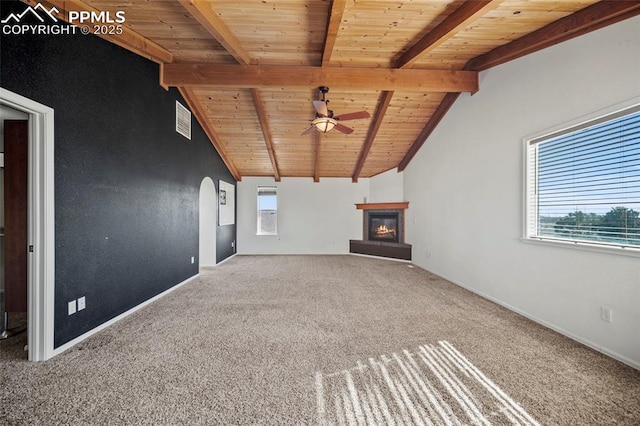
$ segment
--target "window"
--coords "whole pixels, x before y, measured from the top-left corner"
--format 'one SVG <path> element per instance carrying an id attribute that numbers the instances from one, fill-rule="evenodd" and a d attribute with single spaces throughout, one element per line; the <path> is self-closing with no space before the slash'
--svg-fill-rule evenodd
<path id="1" fill-rule="evenodd" d="M 257 204 L 258 208 L 257 215 L 257 235 L 277 235 L 277 187 L 258 187 L 257 198 Z"/>
<path id="2" fill-rule="evenodd" d="M 526 140 L 527 176 L 526 239 L 566 241 L 579 244 L 640 249 L 640 104 L 561 131 Z"/>

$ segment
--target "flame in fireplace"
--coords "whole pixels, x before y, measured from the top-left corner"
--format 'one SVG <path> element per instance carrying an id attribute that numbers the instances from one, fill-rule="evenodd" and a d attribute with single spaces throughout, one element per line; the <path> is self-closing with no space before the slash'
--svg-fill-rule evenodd
<path id="1" fill-rule="evenodd" d="M 389 228 L 385 225 L 381 225 L 376 228 L 375 232 L 377 237 L 382 238 L 395 238 L 396 234 L 396 229 L 394 228 Z"/>

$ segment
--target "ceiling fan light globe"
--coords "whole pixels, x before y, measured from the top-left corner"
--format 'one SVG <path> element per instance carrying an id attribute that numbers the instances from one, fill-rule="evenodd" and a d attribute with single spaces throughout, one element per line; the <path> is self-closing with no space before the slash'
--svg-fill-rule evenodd
<path id="1" fill-rule="evenodd" d="M 327 133 L 333 130 L 337 123 L 333 118 L 327 117 L 321 117 L 313 120 L 312 124 L 318 131 L 323 133 Z"/>

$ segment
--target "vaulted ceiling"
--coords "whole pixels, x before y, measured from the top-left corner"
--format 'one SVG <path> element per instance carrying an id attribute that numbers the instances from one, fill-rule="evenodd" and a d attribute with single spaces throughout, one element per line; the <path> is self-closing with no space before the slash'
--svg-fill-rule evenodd
<path id="1" fill-rule="evenodd" d="M 639 1 L 451 0 L 139 0 L 23 0 L 33 5 L 40 3 L 58 8 L 64 20 L 66 11 L 125 11 L 124 33 L 102 37 L 160 64 L 159 82 L 164 88 L 177 87 L 235 178 L 239 180 L 244 176 L 310 177 L 317 181 L 325 177 L 370 177 L 394 168 L 402 172 L 461 93 L 482 90 L 477 80 L 479 72 L 571 38 L 640 14 Z M 311 101 L 321 99 L 318 86 L 328 86 L 329 107 L 336 115 L 365 110 L 371 117 L 342 123 L 354 129 L 352 134 L 311 132 L 301 136 L 316 115 Z"/>

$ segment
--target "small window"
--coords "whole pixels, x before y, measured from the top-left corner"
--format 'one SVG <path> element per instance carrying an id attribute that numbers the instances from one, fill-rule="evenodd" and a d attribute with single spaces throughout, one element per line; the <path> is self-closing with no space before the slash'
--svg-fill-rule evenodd
<path id="1" fill-rule="evenodd" d="M 257 235 L 277 235 L 277 187 L 258 187 L 257 198 Z"/>
<path id="2" fill-rule="evenodd" d="M 640 249 L 640 104 L 635 106 L 564 130 L 526 141 L 527 157 L 527 175 L 526 238 L 531 239 L 567 241 L 571 243 Z"/>

